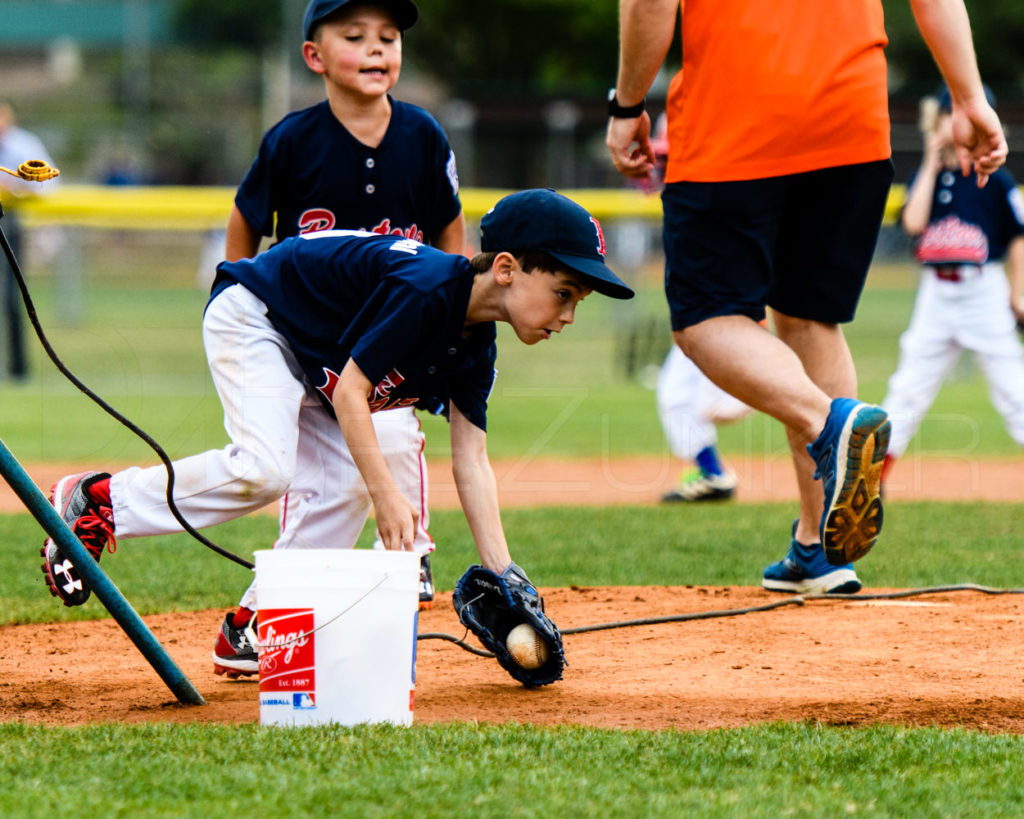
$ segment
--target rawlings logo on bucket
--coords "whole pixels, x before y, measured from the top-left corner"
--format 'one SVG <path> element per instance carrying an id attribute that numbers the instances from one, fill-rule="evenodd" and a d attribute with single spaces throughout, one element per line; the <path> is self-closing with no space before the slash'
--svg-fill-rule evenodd
<path id="1" fill-rule="evenodd" d="M 314 701 L 315 683 L 315 658 L 314 609 L 261 609 L 258 614 L 258 638 L 259 644 L 260 692 L 303 692 L 311 695 L 309 699 L 303 701 L 305 708 Z"/>

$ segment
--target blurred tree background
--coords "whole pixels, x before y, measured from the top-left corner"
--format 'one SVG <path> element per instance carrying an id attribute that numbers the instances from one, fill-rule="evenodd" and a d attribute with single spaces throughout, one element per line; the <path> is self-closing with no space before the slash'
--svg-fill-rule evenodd
<path id="1" fill-rule="evenodd" d="M 0 3 L 0 71 L 23 124 L 41 134 L 70 181 L 137 181 L 154 183 L 235 185 L 242 178 L 264 130 L 288 111 L 322 99 L 322 83 L 301 61 L 303 0 L 28 0 Z M 604 92 L 614 81 L 617 57 L 617 0 L 495 0 L 485 3 L 450 0 L 420 0 L 421 21 L 405 35 L 403 74 L 394 95 L 429 108 L 444 125 L 457 152 L 463 185 L 511 187 L 550 184 L 558 187 L 622 185 L 604 157 Z M 968 0 L 982 74 L 995 91 L 1017 155 L 1024 154 L 1024 142 L 1017 139 L 1024 115 L 1024 8 L 1020 0 Z M 937 86 L 939 75 L 914 24 L 908 0 L 883 0 L 888 30 L 894 149 L 898 178 L 914 166 L 921 143 L 916 130 L 916 101 Z M 677 44 L 650 101 L 656 111 L 667 78 L 680 60 Z M 1024 166 L 1016 155 L 1010 167 L 1024 179 Z"/>
<path id="2" fill-rule="evenodd" d="M 995 91 L 1000 100 L 1013 101 L 1015 111 L 1019 108 L 1024 87 L 1024 4 L 1017 0 L 966 0 L 980 66 L 984 79 Z M 909 2 L 905 0 L 883 0 L 887 32 L 891 41 L 887 50 L 891 73 L 901 96 L 909 95 L 914 99 L 933 90 L 940 77 L 929 52 L 915 25 Z"/>

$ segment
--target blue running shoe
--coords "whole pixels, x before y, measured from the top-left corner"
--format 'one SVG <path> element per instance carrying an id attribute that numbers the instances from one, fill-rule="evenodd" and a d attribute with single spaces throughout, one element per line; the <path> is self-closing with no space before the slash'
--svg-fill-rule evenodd
<path id="1" fill-rule="evenodd" d="M 766 567 L 763 574 L 762 585 L 766 590 L 802 594 L 855 594 L 862 587 L 852 565 L 834 566 L 827 561 L 822 545 L 818 543 L 807 545 L 799 543 L 795 538 L 797 522 L 794 522 L 790 550 L 783 559 Z"/>
<path id="2" fill-rule="evenodd" d="M 881 530 L 883 517 L 880 490 L 881 473 L 891 434 L 891 424 L 886 413 L 881 407 L 846 398 L 833 399 L 824 430 L 816 441 L 807 448 L 817 467 L 814 477 L 823 481 L 825 500 L 820 532 L 826 558 L 830 564 L 839 566 L 859 560 L 873 547 Z"/>

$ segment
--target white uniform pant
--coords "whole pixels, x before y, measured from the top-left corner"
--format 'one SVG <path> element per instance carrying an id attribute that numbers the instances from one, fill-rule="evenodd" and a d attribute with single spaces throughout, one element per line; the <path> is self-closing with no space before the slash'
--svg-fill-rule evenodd
<path id="1" fill-rule="evenodd" d="M 931 406 L 943 382 L 964 350 L 974 351 L 988 384 L 992 403 L 1004 419 L 1009 434 L 1020 445 L 1024 446 L 1024 350 L 1016 334 L 1014 317 L 1009 305 L 1009 285 L 1001 264 L 991 263 L 981 267 L 960 266 L 961 281 L 941 280 L 930 267 L 924 269 L 910 324 L 900 339 L 900 357 L 897 369 L 889 380 L 887 394 L 882 405 L 890 415 L 892 426 L 889 453 L 897 457 L 904 454 L 924 415 Z"/>
<path id="2" fill-rule="evenodd" d="M 667 441 L 674 456 L 684 460 L 693 460 L 700 451 L 717 443 L 716 424 L 737 421 L 752 411 L 748 406 L 714 384 L 677 346 L 673 345 L 659 373 L 656 385 L 656 398 L 659 415 Z"/>
<path id="3" fill-rule="evenodd" d="M 196 528 L 204 528 L 253 512 L 281 498 L 279 536 L 273 548 L 352 548 L 359 537 L 371 507 L 370 498 L 337 424 L 305 386 L 304 376 L 286 341 L 268 320 L 264 303 L 238 284 L 224 291 L 209 305 L 203 323 L 203 337 L 211 374 L 225 413 L 225 427 L 231 442 L 226 447 L 175 461 L 175 502 L 185 519 Z M 374 413 L 374 426 L 383 454 L 400 490 L 422 514 L 414 548 L 422 554 L 434 548 L 427 531 L 426 482 L 422 432 L 412 409 Z M 116 536 L 123 539 L 182 531 L 166 504 L 166 471 L 162 465 L 143 469 L 135 466 L 115 474 L 110 481 Z M 248 608 L 256 608 L 255 591 L 251 586 L 240 602 Z"/>

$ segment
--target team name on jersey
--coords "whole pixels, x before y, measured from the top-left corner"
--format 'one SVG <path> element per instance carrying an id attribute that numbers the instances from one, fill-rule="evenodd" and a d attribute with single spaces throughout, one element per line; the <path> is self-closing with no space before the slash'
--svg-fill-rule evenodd
<path id="1" fill-rule="evenodd" d="M 980 226 L 963 221 L 955 215 L 951 214 L 927 227 L 919 240 L 916 252 L 917 260 L 926 264 L 958 263 L 963 264 L 982 264 L 988 259 L 989 249 L 987 236 Z"/>
<path id="2" fill-rule="evenodd" d="M 414 397 L 398 398 L 391 398 L 391 392 L 406 380 L 396 369 L 392 369 L 374 388 L 372 395 L 368 399 L 368 405 L 371 413 L 391 409 L 415 405 L 419 399 Z M 329 402 L 333 402 L 333 394 L 341 375 L 327 367 L 322 367 L 326 381 L 316 388 Z"/>
<path id="3" fill-rule="evenodd" d="M 411 239 L 423 244 L 424 235 L 414 222 L 410 227 L 404 229 L 400 227 L 392 227 L 390 219 L 386 218 L 375 226 L 369 229 L 369 232 L 384 235 L 396 235 Z"/>
<path id="4" fill-rule="evenodd" d="M 302 234 L 332 230 L 336 223 L 336 218 L 332 211 L 324 208 L 310 208 L 303 212 L 298 218 L 298 232 Z M 415 223 L 405 228 L 392 226 L 390 218 L 385 218 L 376 225 L 368 229 L 362 229 L 368 232 L 383 235 L 396 235 L 423 243 L 424 235 Z"/>
<path id="5" fill-rule="evenodd" d="M 333 229 L 336 222 L 335 215 L 329 210 L 321 208 L 311 208 L 303 212 L 299 217 L 297 226 L 300 234 Z"/>

